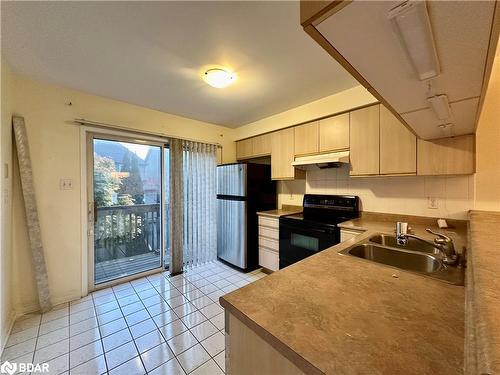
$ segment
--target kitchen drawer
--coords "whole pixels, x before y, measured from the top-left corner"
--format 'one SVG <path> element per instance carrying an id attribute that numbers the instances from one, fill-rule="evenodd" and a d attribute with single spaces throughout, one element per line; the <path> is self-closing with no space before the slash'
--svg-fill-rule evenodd
<path id="1" fill-rule="evenodd" d="M 264 237 L 259 236 L 259 247 L 263 246 L 271 250 L 273 250 L 277 252 L 279 251 L 279 240 L 271 239 Z"/>
<path id="2" fill-rule="evenodd" d="M 263 226 L 259 226 L 258 231 L 259 236 L 261 236 L 272 239 L 279 240 L 279 230 L 277 229 Z"/>
<path id="3" fill-rule="evenodd" d="M 260 249 L 259 247 L 259 265 L 268 269 L 272 271 L 277 271 L 279 268 L 279 254 L 273 251 L 261 247 Z"/>
<path id="4" fill-rule="evenodd" d="M 273 218 L 269 217 L 259 216 L 258 221 L 259 219 L 259 226 L 265 226 L 267 227 L 279 229 L 279 218 Z"/>

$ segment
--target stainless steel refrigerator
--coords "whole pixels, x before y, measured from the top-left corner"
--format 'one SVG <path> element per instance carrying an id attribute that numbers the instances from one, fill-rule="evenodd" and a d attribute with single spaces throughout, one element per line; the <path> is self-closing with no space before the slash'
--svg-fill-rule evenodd
<path id="1" fill-rule="evenodd" d="M 269 165 L 252 163 L 236 163 L 217 166 L 217 254 L 219 259 L 246 271 L 250 271 L 258 267 L 258 226 L 257 211 L 276 209 L 276 184 L 271 179 L 271 170 Z"/>

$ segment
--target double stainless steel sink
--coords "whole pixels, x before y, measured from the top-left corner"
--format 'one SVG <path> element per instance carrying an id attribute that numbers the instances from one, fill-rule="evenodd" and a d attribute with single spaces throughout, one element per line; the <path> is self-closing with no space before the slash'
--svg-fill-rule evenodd
<path id="1" fill-rule="evenodd" d="M 399 245 L 395 236 L 384 234 L 377 234 L 360 243 L 354 245 L 341 251 L 340 254 L 356 257 L 399 269 L 416 273 L 423 275 L 456 285 L 464 285 L 464 270 L 460 263 L 456 266 L 447 265 L 442 262 L 439 249 L 430 245 L 410 238 L 406 245 Z"/>

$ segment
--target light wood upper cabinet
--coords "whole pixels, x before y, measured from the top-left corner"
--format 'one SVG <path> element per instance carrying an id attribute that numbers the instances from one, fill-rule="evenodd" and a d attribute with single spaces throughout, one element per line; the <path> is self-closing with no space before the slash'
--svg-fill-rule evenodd
<path id="1" fill-rule="evenodd" d="M 297 170 L 291 165 L 294 160 L 294 128 L 289 128 L 272 133 L 271 169 L 272 179 L 283 180 L 299 178 L 305 178 L 305 171 Z"/>
<path id="2" fill-rule="evenodd" d="M 470 174 L 475 173 L 475 139 L 474 135 L 466 135 L 450 138 L 446 138 L 430 141 L 418 139 L 418 152 L 417 175 L 447 175 Z"/>
<path id="3" fill-rule="evenodd" d="M 236 141 L 236 154 L 237 160 L 241 160 L 253 158 L 261 156 L 271 155 L 271 142 L 272 134 L 264 134 L 258 136 L 238 141 Z"/>
<path id="4" fill-rule="evenodd" d="M 253 138 L 253 143 L 252 147 L 253 151 L 253 156 L 261 156 L 270 155 L 271 153 L 272 133 L 267 133 L 269 134 L 264 134 Z"/>
<path id="5" fill-rule="evenodd" d="M 351 170 L 350 174 L 354 176 L 379 175 L 379 148 L 380 144 L 379 139 L 380 126 L 379 105 L 375 105 L 354 111 L 350 113 L 350 152 Z"/>
<path id="6" fill-rule="evenodd" d="M 473 135 L 460 136 L 429 141 L 419 139 L 409 130 L 383 105 L 377 104 L 321 120 L 253 137 L 236 142 L 237 159 L 242 160 L 271 155 L 272 179 L 277 180 L 288 180 L 305 178 L 305 171 L 293 167 L 292 163 L 296 156 L 331 152 L 350 149 L 351 176 L 406 175 L 443 175 L 472 174 L 475 170 L 475 139 Z"/>
<path id="7" fill-rule="evenodd" d="M 310 123 L 305 124 L 294 127 L 294 149 L 295 155 L 304 155 L 316 153 L 319 151 L 319 121 L 315 121 Z"/>
<path id="8" fill-rule="evenodd" d="M 340 115 L 321 120 L 319 122 L 319 151 L 322 152 L 344 150 L 349 148 L 349 113 L 345 113 Z"/>
<path id="9" fill-rule="evenodd" d="M 416 136 L 403 125 L 385 106 L 381 105 L 380 108 L 380 174 L 416 174 L 416 160 L 417 156 L 416 149 Z"/>
<path id="10" fill-rule="evenodd" d="M 241 140 L 236 142 L 236 156 L 237 160 L 247 159 L 248 158 L 252 157 L 253 149 L 253 141 L 252 137 L 247 139 Z"/>

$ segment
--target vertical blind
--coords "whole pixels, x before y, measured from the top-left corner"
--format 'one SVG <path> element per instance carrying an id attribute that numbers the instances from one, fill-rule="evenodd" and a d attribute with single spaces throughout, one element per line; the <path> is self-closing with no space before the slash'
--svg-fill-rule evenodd
<path id="1" fill-rule="evenodd" d="M 216 204 L 216 146 L 187 140 L 171 139 L 170 144 L 170 173 L 171 185 L 170 235 L 171 251 L 170 274 L 176 274 L 187 268 L 202 264 L 216 259 L 217 255 Z"/>
<path id="2" fill-rule="evenodd" d="M 216 259 L 217 254 L 216 221 L 216 146 L 192 141 L 183 141 L 183 226 L 183 258 L 185 267 L 190 267 L 205 263 Z"/>

